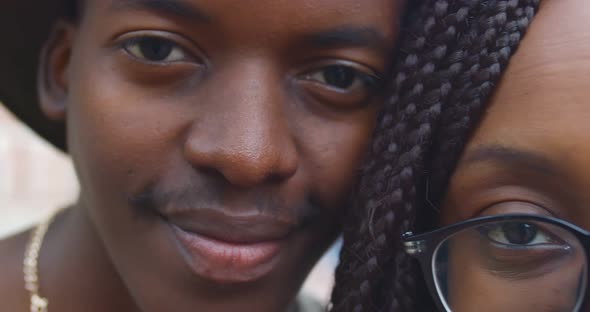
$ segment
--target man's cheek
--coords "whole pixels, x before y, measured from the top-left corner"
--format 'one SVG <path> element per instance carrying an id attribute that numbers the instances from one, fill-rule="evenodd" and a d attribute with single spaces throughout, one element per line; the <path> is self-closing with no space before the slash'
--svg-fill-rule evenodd
<path id="1" fill-rule="evenodd" d="M 314 171 L 314 176 L 312 180 L 320 195 L 322 195 L 322 199 L 326 204 L 326 206 L 338 208 L 346 203 L 350 198 L 352 187 L 355 181 L 364 151 L 351 151 L 335 150 L 334 153 L 325 156 L 331 160 L 319 170 Z"/>

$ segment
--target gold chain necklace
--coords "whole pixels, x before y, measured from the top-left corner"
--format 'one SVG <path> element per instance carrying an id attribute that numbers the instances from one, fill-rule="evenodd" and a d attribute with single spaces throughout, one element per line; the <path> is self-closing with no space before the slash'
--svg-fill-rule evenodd
<path id="1" fill-rule="evenodd" d="M 47 312 L 49 303 L 47 298 L 42 297 L 39 293 L 39 287 L 38 264 L 39 255 L 44 238 L 47 231 L 54 218 L 54 213 L 52 215 L 36 227 L 31 234 L 25 253 L 23 265 L 23 269 L 25 285 L 25 289 L 29 292 L 30 298 L 30 312 Z"/>

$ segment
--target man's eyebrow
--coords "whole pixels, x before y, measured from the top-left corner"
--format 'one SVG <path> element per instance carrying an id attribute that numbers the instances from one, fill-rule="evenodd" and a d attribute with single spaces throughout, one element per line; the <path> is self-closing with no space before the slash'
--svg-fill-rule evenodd
<path id="1" fill-rule="evenodd" d="M 179 17 L 193 21 L 205 23 L 211 22 L 212 17 L 210 16 L 201 9 L 182 0 L 112 0 L 111 10 L 127 10 L 131 9 L 152 11 L 165 14 Z"/>
<path id="2" fill-rule="evenodd" d="M 390 44 L 390 40 L 383 33 L 372 27 L 352 26 L 341 27 L 303 35 L 303 42 L 311 46 L 322 48 L 333 48 L 353 46 L 354 47 L 367 47 L 384 50 Z"/>
<path id="3" fill-rule="evenodd" d="M 467 154 L 464 161 L 467 164 L 482 162 L 490 162 L 505 166 L 539 174 L 553 176 L 565 176 L 563 170 L 556 165 L 555 162 L 541 154 L 534 152 L 516 148 L 499 145 L 492 145 L 480 147 Z"/>

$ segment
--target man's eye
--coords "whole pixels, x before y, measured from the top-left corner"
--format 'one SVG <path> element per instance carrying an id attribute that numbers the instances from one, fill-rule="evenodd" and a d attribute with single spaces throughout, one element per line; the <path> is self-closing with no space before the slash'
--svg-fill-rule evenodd
<path id="1" fill-rule="evenodd" d="M 378 78 L 372 75 L 365 73 L 359 71 L 350 66 L 340 65 L 330 65 L 307 75 L 307 79 L 321 83 L 330 87 L 346 91 L 350 91 L 361 88 L 374 88 L 377 84 Z"/>
<path id="2" fill-rule="evenodd" d="M 126 41 L 123 45 L 124 50 L 134 57 L 140 60 L 155 63 L 168 63 L 184 61 L 188 59 L 188 56 L 184 49 L 180 47 L 175 43 L 169 40 L 157 37 L 145 37 L 132 38 Z"/>

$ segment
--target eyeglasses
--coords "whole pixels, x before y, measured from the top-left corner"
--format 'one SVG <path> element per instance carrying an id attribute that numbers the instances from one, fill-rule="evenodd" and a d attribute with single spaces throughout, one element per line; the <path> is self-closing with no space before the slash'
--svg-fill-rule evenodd
<path id="1" fill-rule="evenodd" d="M 570 312 L 581 311 L 586 293 L 588 278 L 590 233 L 568 222 L 554 218 L 523 214 L 518 215 L 502 215 L 472 219 L 423 234 L 405 233 L 403 239 L 406 253 L 416 258 L 420 263 L 430 291 L 440 311 L 464 312 L 509 311 L 529 312 L 550 311 Z"/>

